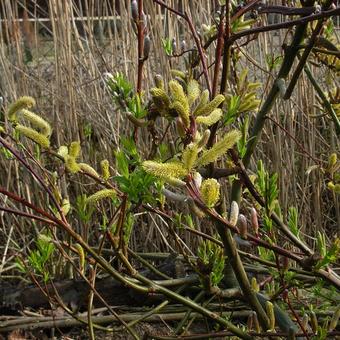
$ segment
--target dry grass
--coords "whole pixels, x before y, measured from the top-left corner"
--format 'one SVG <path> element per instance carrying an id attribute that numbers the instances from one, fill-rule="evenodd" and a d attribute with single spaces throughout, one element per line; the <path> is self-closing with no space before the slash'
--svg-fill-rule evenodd
<path id="1" fill-rule="evenodd" d="M 128 1 L 120 1 L 120 16 L 111 20 L 106 20 L 106 16 L 111 13 L 109 1 L 102 1 L 103 6 L 96 8 L 93 1 L 86 1 L 89 15 L 85 21 L 72 20 L 83 14 L 81 9 L 75 9 L 73 1 L 59 1 L 49 0 L 49 13 L 44 13 L 44 9 L 36 5 L 27 15 L 34 18 L 38 13 L 51 20 L 42 22 L 18 22 L 18 9 L 22 9 L 21 1 L 1 1 L 3 19 L 0 34 L 0 89 L 5 108 L 12 101 L 23 94 L 37 98 L 37 111 L 42 112 L 54 126 L 53 145 L 59 145 L 80 139 L 82 143 L 84 160 L 97 165 L 102 158 L 113 159 L 113 151 L 119 147 L 119 136 L 128 133 L 132 128 L 123 115 L 112 103 L 110 96 L 102 86 L 103 72 L 122 72 L 136 84 L 137 64 L 137 40 L 132 27 Z M 305 235 L 313 236 L 317 230 L 325 230 L 331 239 L 340 225 L 339 200 L 327 190 L 324 175 L 318 170 L 306 172 L 310 166 L 327 162 L 328 155 L 340 149 L 333 126 L 326 117 L 320 115 L 320 111 L 316 106 L 314 90 L 306 79 L 302 76 L 292 99 L 288 101 L 278 100 L 266 124 L 262 140 L 250 168 L 255 170 L 256 159 L 262 159 L 267 167 L 279 174 L 281 205 L 285 215 L 289 206 L 297 206 L 300 212 L 299 221 Z M 178 45 L 183 39 L 192 44 L 186 24 L 168 13 L 164 13 L 150 0 L 145 0 L 145 11 L 148 16 L 148 25 L 152 42 L 151 56 L 145 65 L 143 87 L 146 93 L 152 84 L 154 75 L 159 72 L 169 79 L 169 68 L 183 68 L 183 60 L 179 58 L 168 59 L 161 47 L 161 39 L 168 36 L 176 39 Z M 283 30 L 278 33 L 271 34 L 263 33 L 242 51 L 242 65 L 249 67 L 253 78 L 264 83 L 263 98 L 273 78 L 269 74 L 264 55 L 281 55 L 281 45 L 289 40 L 290 32 Z M 132 240 L 133 249 L 144 247 L 144 250 L 169 250 L 174 244 L 167 244 L 167 233 L 162 220 L 144 216 Z M 19 168 L 15 161 L 9 163 L 1 158 L 1 172 L 2 184 L 15 189 L 20 194 L 34 200 L 36 185 Z M 182 1 L 185 11 L 190 13 L 199 31 L 201 23 L 211 24 L 212 1 Z M 9 219 L 1 213 L 2 235 L 0 239 L 29 241 L 25 231 L 29 226 L 13 217 Z M 64 183 L 64 195 L 74 197 L 80 192 L 75 192 L 76 185 Z M 321 80 L 325 76 L 334 77 L 324 69 L 314 68 Z M 214 47 L 207 51 L 209 61 L 213 59 Z M 147 138 L 141 135 L 140 141 L 147 147 Z M 172 0 L 166 3 L 175 7 L 179 2 Z M 42 28 L 48 33 L 45 37 L 38 33 Z M 182 235 L 188 243 L 192 242 L 189 235 Z M 85 132 L 90 126 L 92 135 L 87 137 Z M 10 263 L 11 257 L 7 257 L 6 262 Z M 94 14 L 100 20 L 93 20 Z"/>

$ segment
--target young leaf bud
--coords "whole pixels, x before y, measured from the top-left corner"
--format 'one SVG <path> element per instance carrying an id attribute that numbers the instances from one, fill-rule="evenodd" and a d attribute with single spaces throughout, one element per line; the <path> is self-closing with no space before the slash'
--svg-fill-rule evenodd
<path id="1" fill-rule="evenodd" d="M 259 292 L 260 288 L 259 287 L 259 283 L 258 285 L 257 281 L 255 277 L 252 277 L 251 282 L 251 286 L 253 291 L 255 292 Z"/>
<path id="2" fill-rule="evenodd" d="M 270 330 L 274 330 L 275 328 L 275 319 L 274 308 L 273 304 L 269 301 L 266 301 L 266 312 L 269 319 L 270 325 Z"/>
<path id="3" fill-rule="evenodd" d="M 259 333 L 261 330 L 261 329 L 258 319 L 257 314 L 254 310 L 253 312 L 251 312 L 252 317 L 253 325 L 255 332 Z"/>
<path id="4" fill-rule="evenodd" d="M 330 323 L 328 328 L 328 332 L 329 330 L 330 332 L 336 329 L 337 326 L 339 321 L 340 315 L 340 307 L 338 307 L 333 314 L 332 319 L 331 317 Z"/>
<path id="5" fill-rule="evenodd" d="M 308 324 L 309 318 L 308 314 L 304 314 L 301 320 L 301 323 L 304 330 L 307 330 L 308 328 Z"/>
<path id="6" fill-rule="evenodd" d="M 310 321 L 312 329 L 313 332 L 316 333 L 318 332 L 318 321 L 316 315 L 314 311 L 312 311 L 310 315 L 311 319 Z"/>

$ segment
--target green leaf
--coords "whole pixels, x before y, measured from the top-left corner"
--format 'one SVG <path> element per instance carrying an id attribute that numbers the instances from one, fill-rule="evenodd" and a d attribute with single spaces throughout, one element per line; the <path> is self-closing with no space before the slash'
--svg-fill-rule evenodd
<path id="1" fill-rule="evenodd" d="M 114 152 L 116 160 L 116 167 L 119 173 L 126 178 L 130 177 L 129 176 L 129 163 L 125 153 L 122 151 L 117 151 L 115 152 Z"/>
<path id="2" fill-rule="evenodd" d="M 167 56 L 172 56 L 173 54 L 172 39 L 168 38 L 162 38 L 162 43 L 163 49 L 165 52 Z"/>
<path id="3" fill-rule="evenodd" d="M 297 208 L 292 206 L 292 207 L 289 208 L 288 213 L 288 226 L 295 236 L 299 237 L 298 220 L 298 212 Z"/>
<path id="4" fill-rule="evenodd" d="M 340 253 L 340 238 L 337 238 L 334 242 L 331 247 L 326 253 L 323 257 L 323 259 L 318 262 L 316 266 L 316 269 L 319 269 L 332 263 L 336 262 Z"/>
<path id="5" fill-rule="evenodd" d="M 242 159 L 246 152 L 247 146 L 247 142 L 249 123 L 249 117 L 246 117 L 243 124 L 242 125 L 240 130 L 241 130 L 242 135 L 240 139 L 237 144 L 239 155 L 241 159 Z"/>

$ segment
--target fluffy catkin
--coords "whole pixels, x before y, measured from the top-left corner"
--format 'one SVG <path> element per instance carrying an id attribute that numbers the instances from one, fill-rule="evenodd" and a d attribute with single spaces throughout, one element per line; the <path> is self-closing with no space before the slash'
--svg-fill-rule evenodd
<path id="1" fill-rule="evenodd" d="M 225 154 L 240 138 L 241 137 L 241 133 L 240 132 L 236 130 L 232 130 L 224 136 L 224 138 L 215 144 L 214 145 L 213 147 L 208 150 L 204 151 L 197 161 L 197 166 L 203 166 L 215 161 Z"/>
<path id="2" fill-rule="evenodd" d="M 31 128 L 18 124 L 15 128 L 16 131 L 30 139 L 39 145 L 44 148 L 49 148 L 50 144 L 50 142 L 48 138 L 42 134 L 35 130 Z"/>

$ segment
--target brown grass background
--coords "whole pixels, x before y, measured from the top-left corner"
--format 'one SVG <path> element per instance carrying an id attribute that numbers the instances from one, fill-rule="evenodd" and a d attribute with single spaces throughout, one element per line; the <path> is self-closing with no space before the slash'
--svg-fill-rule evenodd
<path id="1" fill-rule="evenodd" d="M 132 27 L 129 1 L 113 1 L 82 1 L 80 7 L 78 1 L 67 0 L 38 2 L 34 1 L 4 0 L 0 2 L 1 12 L 0 51 L 0 95 L 4 98 L 3 111 L 10 102 L 23 95 L 29 95 L 37 99 L 37 111 L 53 124 L 52 144 L 56 146 L 80 139 L 82 143 L 83 161 L 98 165 L 103 158 L 109 158 L 114 165 L 113 150 L 119 149 L 119 136 L 130 133 L 132 127 L 113 103 L 108 92 L 103 86 L 103 72 L 123 72 L 135 85 L 137 70 L 137 39 Z M 278 100 L 271 113 L 250 168 L 255 172 L 257 159 L 263 159 L 266 168 L 279 174 L 280 203 L 285 217 L 289 206 L 296 206 L 299 210 L 299 225 L 309 244 L 313 244 L 316 231 L 325 231 L 329 242 L 338 230 L 340 223 L 339 199 L 326 188 L 327 180 L 319 169 L 306 172 L 312 165 L 327 164 L 328 155 L 340 148 L 332 123 L 320 110 L 312 87 L 303 74 L 290 101 Z M 159 7 L 150 0 L 144 0 L 144 9 L 148 19 L 148 29 L 152 42 L 150 58 L 145 64 L 143 75 L 143 88 L 147 96 L 148 90 L 153 84 L 153 76 L 158 72 L 168 80 L 170 68 L 184 69 L 183 60 L 179 58 L 167 58 L 161 46 L 161 39 L 167 37 L 175 38 L 178 44 L 185 39 L 189 48 L 194 44 L 185 22 Z M 286 30 L 263 34 L 241 49 L 239 69 L 249 67 L 251 80 L 263 82 L 263 87 L 259 93 L 260 98 L 264 98 L 274 78 L 275 70 L 271 74 L 265 62 L 265 55 L 282 56 L 282 44 L 290 42 L 291 32 Z M 13 160 L 7 161 L 2 154 L 0 161 L 0 172 L 1 184 L 32 200 L 45 200 L 35 183 Z M 141 220 L 133 235 L 132 244 L 135 249 L 154 250 L 168 250 L 165 221 L 148 216 Z M 18 246 L 21 241 L 29 239 L 32 224 L 13 217 L 9 218 L 0 213 L 1 237 L 5 242 L 4 249 Z M 201 24 L 212 25 L 212 14 L 216 5 L 214 1 L 170 1 L 166 4 L 189 12 L 198 31 L 202 32 Z M 64 182 L 64 191 L 73 199 L 78 194 L 88 189 L 88 184 L 78 185 L 78 178 L 71 178 L 70 182 Z M 322 67 L 311 66 L 324 88 L 335 76 Z M 141 130 L 139 139 L 143 150 L 148 150 L 148 139 L 146 133 Z M 214 59 L 214 45 L 206 51 L 210 62 Z M 84 130 L 90 126 L 92 130 L 91 138 L 85 137 Z M 46 160 L 46 169 L 52 169 L 52 160 Z M 190 245 L 191 239 L 187 234 L 182 236 Z M 230 187 L 226 182 L 225 193 L 227 197 Z M 267 16 L 258 19 L 267 22 Z M 30 53 L 33 57 L 28 61 Z"/>

